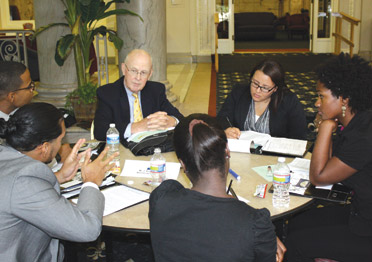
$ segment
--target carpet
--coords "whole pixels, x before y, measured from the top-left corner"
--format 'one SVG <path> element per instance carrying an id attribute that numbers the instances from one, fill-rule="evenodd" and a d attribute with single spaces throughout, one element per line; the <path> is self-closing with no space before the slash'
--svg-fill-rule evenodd
<path id="1" fill-rule="evenodd" d="M 257 40 L 241 41 L 235 40 L 235 50 L 252 50 L 263 49 L 267 50 L 274 49 L 307 49 L 308 51 L 309 45 L 309 40 L 305 39 L 302 39 L 302 37 L 296 37 L 292 39 L 288 39 L 288 34 L 284 31 L 277 31 L 276 34 L 275 39 L 271 40 Z"/>
<path id="2" fill-rule="evenodd" d="M 285 71 L 290 72 L 309 72 L 314 70 L 315 66 L 321 63 L 326 59 L 332 56 L 331 54 L 324 54 L 302 53 L 235 53 L 231 55 L 223 54 L 219 55 L 219 73 L 246 72 L 250 72 L 255 64 L 266 58 L 273 59 L 281 63 Z"/>
<path id="3" fill-rule="evenodd" d="M 65 248 L 65 255 L 64 262 L 139 262 L 154 262 L 152 247 L 149 233 L 145 233 L 139 234 L 119 232 L 115 233 L 109 232 L 102 232 L 103 236 L 96 241 L 88 243 L 79 243 L 66 241 L 62 241 Z"/>

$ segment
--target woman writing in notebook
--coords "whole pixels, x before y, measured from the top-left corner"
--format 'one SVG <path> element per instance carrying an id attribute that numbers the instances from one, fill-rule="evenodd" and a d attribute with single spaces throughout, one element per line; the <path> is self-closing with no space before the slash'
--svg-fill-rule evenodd
<path id="1" fill-rule="evenodd" d="M 296 95 L 289 90 L 285 83 L 285 73 L 282 67 L 278 62 L 271 60 L 263 60 L 255 66 L 251 73 L 251 81 L 247 84 L 240 84 L 233 89 L 227 98 L 217 116 L 223 127 L 228 138 L 239 138 L 241 130 L 249 130 L 269 134 L 275 137 L 283 137 L 299 139 L 305 139 L 307 131 L 305 114 L 303 108 Z"/>
<path id="2" fill-rule="evenodd" d="M 151 193 L 149 215 L 152 244 L 156 261 L 271 261 L 282 261 L 285 248 L 280 241 L 276 239 L 275 231 L 270 219 L 270 215 L 267 209 L 255 209 L 240 201 L 229 196 L 226 192 L 226 179 L 229 166 L 230 153 L 227 144 L 226 135 L 213 118 L 207 115 L 199 114 L 194 114 L 180 121 L 174 131 L 174 143 L 176 154 L 187 176 L 193 184 L 191 189 L 184 188 L 177 180 L 166 180 Z"/>
<path id="3" fill-rule="evenodd" d="M 312 156 L 310 168 L 310 179 L 313 185 L 327 185 L 341 182 L 354 191 L 350 204 L 344 205 L 334 205 L 310 210 L 298 216 L 289 223 L 289 234 L 287 243 L 288 251 L 288 261 L 313 261 L 313 258 L 328 258 L 340 261 L 372 261 L 372 137 L 372 69 L 366 61 L 357 56 L 351 57 L 342 53 L 338 56 L 330 59 L 316 70 L 318 78 L 317 86 L 318 98 L 315 104 L 322 119 L 320 124 L 317 138 Z"/>

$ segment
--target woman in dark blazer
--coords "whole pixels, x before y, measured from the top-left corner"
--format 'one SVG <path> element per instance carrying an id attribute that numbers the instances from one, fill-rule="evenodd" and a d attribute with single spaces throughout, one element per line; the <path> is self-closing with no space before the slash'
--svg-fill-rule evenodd
<path id="1" fill-rule="evenodd" d="M 263 60 L 255 66 L 251 73 L 251 81 L 247 84 L 240 84 L 234 88 L 226 100 L 217 116 L 223 127 L 228 138 L 239 138 L 241 130 L 250 130 L 262 133 L 266 133 L 276 137 L 283 137 L 299 139 L 305 139 L 307 131 L 305 114 L 303 108 L 296 95 L 289 90 L 285 83 L 285 73 L 281 66 L 278 62 L 271 60 Z"/>

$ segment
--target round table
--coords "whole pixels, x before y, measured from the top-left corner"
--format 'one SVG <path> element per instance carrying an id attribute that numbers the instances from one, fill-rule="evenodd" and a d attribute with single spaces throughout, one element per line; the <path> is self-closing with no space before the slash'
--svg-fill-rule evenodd
<path id="1" fill-rule="evenodd" d="M 232 187 L 237 195 L 242 197 L 248 200 L 250 205 L 255 208 L 266 208 L 270 211 L 272 220 L 278 219 L 294 213 L 306 207 L 311 204 L 312 199 L 303 197 L 295 196 L 290 196 L 290 204 L 288 208 L 278 209 L 273 207 L 272 202 L 272 194 L 267 192 L 266 197 L 262 198 L 254 197 L 253 194 L 258 184 L 268 184 L 269 189 L 272 183 L 268 182 L 254 171 L 251 169 L 254 167 L 269 165 L 275 165 L 277 162 L 277 157 L 271 156 L 231 152 L 230 164 L 230 168 L 240 175 L 241 179 L 239 182 L 229 174 L 227 180 L 233 179 Z M 103 225 L 105 229 L 117 230 L 129 232 L 136 232 L 141 233 L 149 232 L 149 221 L 148 217 L 149 203 L 147 201 L 109 215 L 103 218 Z M 153 188 L 149 186 L 143 185 L 143 182 L 148 180 L 148 178 L 139 178 L 135 177 L 117 176 L 116 181 L 127 186 L 129 181 L 134 182 L 130 186 L 150 193 Z M 151 156 L 135 156 L 127 149 L 121 146 L 120 151 L 121 167 L 124 167 L 125 159 L 140 160 L 150 161 Z M 190 188 L 191 184 L 181 168 L 178 178 L 178 181 L 186 187 Z M 178 162 L 177 158 L 174 152 L 162 153 L 167 162 Z M 287 162 L 293 161 L 291 158 L 286 158 Z M 306 158 L 310 157 L 307 154 Z"/>

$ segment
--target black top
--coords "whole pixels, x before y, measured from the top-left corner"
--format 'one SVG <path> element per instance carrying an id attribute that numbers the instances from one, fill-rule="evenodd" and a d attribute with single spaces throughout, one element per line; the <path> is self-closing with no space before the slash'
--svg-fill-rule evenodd
<path id="1" fill-rule="evenodd" d="M 306 139 L 307 130 L 305 113 L 301 104 L 295 94 L 288 90 L 284 94 L 282 101 L 278 106 L 277 112 L 270 111 L 269 127 L 271 136 L 276 137 L 282 137 L 298 139 Z M 232 125 L 244 131 L 244 125 L 252 99 L 249 84 L 238 84 L 231 92 L 225 101 L 217 116 L 220 121 L 223 128 L 226 129 L 230 126 L 226 118 L 228 118 Z"/>
<path id="2" fill-rule="evenodd" d="M 193 190 L 186 189 L 178 182 L 174 180 L 166 180 L 151 193 L 149 214 L 152 245 L 156 261 L 252 261 L 276 261 L 276 236 L 270 218 L 270 212 L 266 209 L 255 209 L 241 201 L 231 198 L 220 198 L 203 194 Z"/>
<path id="3" fill-rule="evenodd" d="M 337 136 L 333 145 L 333 156 L 338 158 L 347 165 L 357 170 L 353 175 L 341 182 L 355 191 L 351 202 L 352 208 L 349 223 L 351 231 L 359 235 L 366 236 L 372 236 L 372 112 L 358 112 L 353 118 L 347 126 Z"/>
<path id="4" fill-rule="evenodd" d="M 106 141 L 106 134 L 110 123 L 115 123 L 120 135 L 120 139 L 123 144 L 126 145 L 126 141 L 124 138 L 124 133 L 127 126 L 130 122 L 130 113 L 128 97 L 124 85 L 124 77 L 122 77 L 115 82 L 105 85 L 97 89 L 97 95 L 98 103 L 94 123 L 94 135 L 97 140 Z M 144 118 L 153 113 L 160 111 L 168 112 L 167 114 L 175 117 L 180 120 L 183 116 L 168 100 L 166 96 L 164 84 L 158 82 L 148 81 L 141 91 L 141 105 L 142 113 Z"/>

